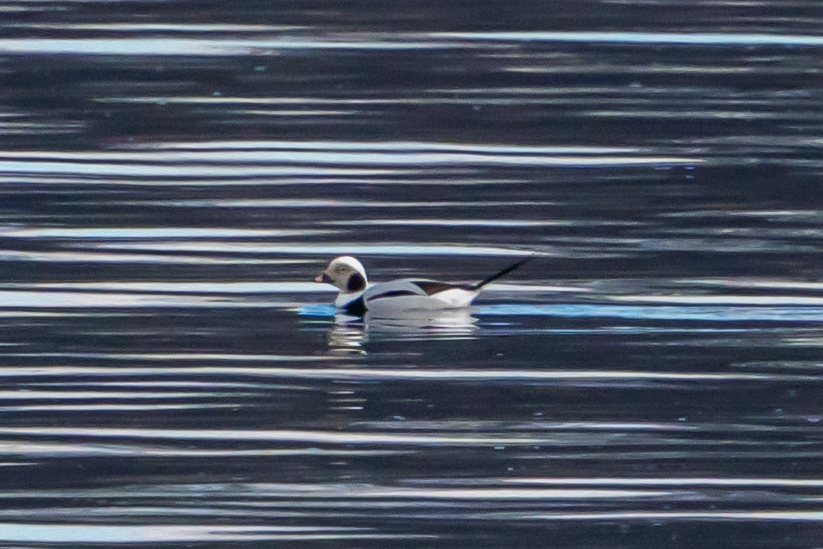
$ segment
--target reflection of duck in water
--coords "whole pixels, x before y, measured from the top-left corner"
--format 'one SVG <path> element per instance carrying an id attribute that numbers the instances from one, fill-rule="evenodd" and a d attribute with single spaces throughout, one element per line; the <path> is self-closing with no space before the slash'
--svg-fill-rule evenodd
<path id="1" fill-rule="evenodd" d="M 334 317 L 334 323 L 331 330 L 328 334 L 328 343 L 331 350 L 334 354 L 351 355 L 362 354 L 366 354 L 361 345 L 367 341 L 367 339 L 362 319 L 338 314 Z"/>
<path id="2" fill-rule="evenodd" d="M 461 339 L 472 335 L 478 327 L 474 323 L 478 320 L 471 315 L 468 307 L 458 309 L 432 310 L 409 310 L 402 317 L 390 318 L 382 318 L 367 312 L 364 318 L 365 326 L 372 339 L 393 339 L 397 338 L 408 339 L 422 338 L 451 339 Z"/>
<path id="3" fill-rule="evenodd" d="M 384 317 L 405 316 L 411 311 L 433 311 L 468 307 L 486 285 L 518 268 L 531 258 L 523 259 L 475 284 L 454 284 L 425 279 L 400 279 L 384 283 L 369 284 L 363 265 L 355 258 L 348 256 L 335 258 L 314 281 L 329 283 L 341 290 L 335 301 L 335 306 L 349 315 L 362 316 L 368 311 L 372 315 Z"/>
<path id="4" fill-rule="evenodd" d="M 409 310 L 401 317 L 390 318 L 374 316 L 367 312 L 362 318 L 339 313 L 335 315 L 333 325 L 329 335 L 329 345 L 335 354 L 366 354 L 361 345 L 369 342 L 386 341 L 435 339 L 444 340 L 467 339 L 475 337 L 477 319 L 471 315 L 468 308 L 436 310 Z"/>

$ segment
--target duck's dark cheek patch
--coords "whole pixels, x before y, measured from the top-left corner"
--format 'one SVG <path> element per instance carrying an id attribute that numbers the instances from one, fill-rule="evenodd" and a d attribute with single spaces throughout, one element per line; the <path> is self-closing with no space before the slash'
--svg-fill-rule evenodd
<path id="1" fill-rule="evenodd" d="M 362 275 L 358 273 L 353 273 L 350 277 L 347 283 L 347 287 L 346 288 L 347 292 L 357 292 L 362 290 L 366 287 L 366 282 Z"/>

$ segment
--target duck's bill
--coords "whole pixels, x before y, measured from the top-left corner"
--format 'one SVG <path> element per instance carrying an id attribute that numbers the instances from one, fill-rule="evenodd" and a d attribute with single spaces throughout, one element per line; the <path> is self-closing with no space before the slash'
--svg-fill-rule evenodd
<path id="1" fill-rule="evenodd" d="M 327 283 L 332 284 L 332 280 L 331 279 L 326 272 L 323 272 L 315 278 L 315 282 L 322 283 Z"/>

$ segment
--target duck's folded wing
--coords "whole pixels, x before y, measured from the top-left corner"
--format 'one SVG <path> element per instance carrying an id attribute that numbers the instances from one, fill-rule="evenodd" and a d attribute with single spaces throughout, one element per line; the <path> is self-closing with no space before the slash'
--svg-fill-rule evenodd
<path id="1" fill-rule="evenodd" d="M 423 297 L 432 296 L 445 291 L 455 289 L 470 289 L 465 285 L 458 285 L 423 279 L 402 279 L 389 282 L 376 284 L 368 289 L 364 296 L 367 302 L 387 298 L 409 296 L 421 296 Z"/>
<path id="2" fill-rule="evenodd" d="M 412 283 L 411 279 L 402 279 L 389 282 L 375 284 L 368 288 L 364 295 L 366 302 L 394 297 L 409 296 L 426 296 L 425 292 L 418 286 Z"/>
<path id="3" fill-rule="evenodd" d="M 459 289 L 462 290 L 470 290 L 474 289 L 470 285 L 460 284 L 453 284 L 430 280 L 409 280 L 412 284 L 418 287 L 423 291 L 425 295 L 431 296 L 449 290 Z"/>
<path id="4" fill-rule="evenodd" d="M 416 280 L 411 282 L 425 292 L 427 297 L 448 307 L 465 307 L 469 305 L 478 294 L 479 290 L 470 285 L 462 284 L 452 284 L 435 281 L 425 281 Z"/>

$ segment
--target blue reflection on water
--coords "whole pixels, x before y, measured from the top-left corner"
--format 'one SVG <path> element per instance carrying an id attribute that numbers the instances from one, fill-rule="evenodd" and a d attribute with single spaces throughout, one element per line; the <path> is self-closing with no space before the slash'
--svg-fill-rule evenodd
<path id="1" fill-rule="evenodd" d="M 801 322 L 823 322 L 823 307 L 805 307 L 723 306 L 651 306 L 592 304 L 490 304 L 476 306 L 471 309 L 472 314 L 478 316 L 502 315 L 519 316 L 541 316 L 571 318 L 611 318 L 649 320 L 685 320 L 735 322 L 746 321 Z M 332 304 L 308 304 L 299 308 L 297 312 L 301 316 L 330 318 L 335 316 L 336 310 Z"/>
<path id="2" fill-rule="evenodd" d="M 330 304 L 308 304 L 300 307 L 297 311 L 299 316 L 318 317 L 334 317 L 336 313 L 336 309 L 334 305 Z"/>
<path id="3" fill-rule="evenodd" d="M 611 318 L 634 319 L 674 320 L 719 321 L 725 322 L 732 321 L 819 322 L 823 319 L 823 307 L 804 307 L 724 306 L 646 306 L 624 305 L 582 304 L 490 304 L 476 307 L 475 315 L 545 316 L 571 318 Z"/>

